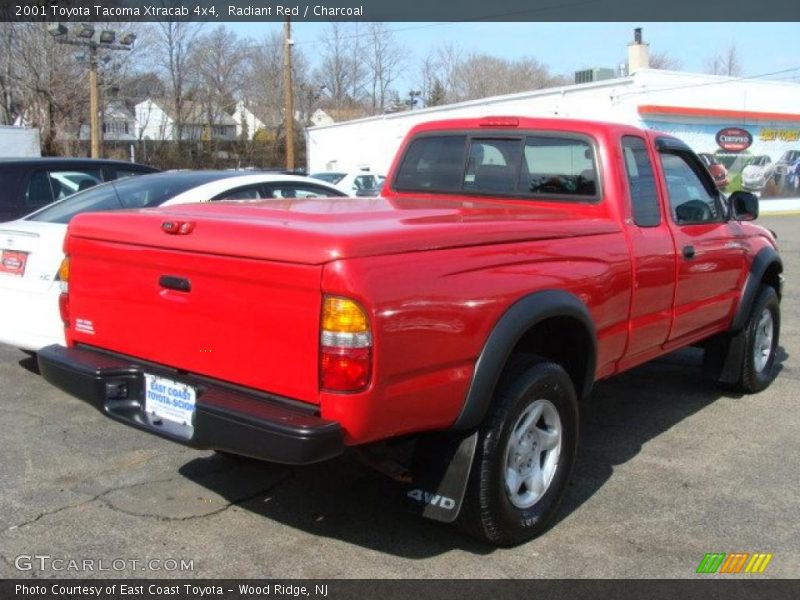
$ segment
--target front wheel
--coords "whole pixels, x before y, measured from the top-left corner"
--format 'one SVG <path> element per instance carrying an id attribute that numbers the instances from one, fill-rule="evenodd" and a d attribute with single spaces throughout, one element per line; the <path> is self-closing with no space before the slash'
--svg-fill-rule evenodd
<path id="1" fill-rule="evenodd" d="M 774 363 L 779 340 L 780 322 L 780 305 L 776 291 L 771 287 L 764 285 L 754 303 L 744 330 L 745 340 L 744 362 L 742 366 L 740 378 L 737 387 L 744 393 L 755 393 L 763 390 L 769 385 L 774 377 Z"/>
<path id="2" fill-rule="evenodd" d="M 515 545 L 536 537 L 549 526 L 565 493 L 575 459 L 578 434 L 578 403 L 572 382 L 563 368 L 554 363 L 528 356 L 515 356 L 512 360 L 499 384 L 488 413 L 479 430 L 478 444 L 459 521 L 460 526 L 474 536 L 493 544 L 503 546 Z"/>

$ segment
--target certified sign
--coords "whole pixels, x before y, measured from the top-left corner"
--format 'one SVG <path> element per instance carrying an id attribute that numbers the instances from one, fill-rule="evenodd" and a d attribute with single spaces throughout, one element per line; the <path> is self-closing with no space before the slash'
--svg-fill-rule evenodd
<path id="1" fill-rule="evenodd" d="M 750 147 L 753 141 L 752 135 L 745 129 L 734 127 L 729 127 L 718 131 L 716 135 L 716 141 L 720 148 L 727 151 L 734 152 L 740 152 L 745 150 Z"/>

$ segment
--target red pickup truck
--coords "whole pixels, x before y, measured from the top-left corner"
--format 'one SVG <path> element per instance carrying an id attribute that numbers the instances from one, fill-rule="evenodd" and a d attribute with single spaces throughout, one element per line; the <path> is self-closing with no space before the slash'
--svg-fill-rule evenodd
<path id="1" fill-rule="evenodd" d="M 745 392 L 757 392 L 770 384 L 778 341 L 783 275 L 774 234 L 749 222 L 758 215 L 758 199 L 741 191 L 724 198 L 698 157 L 678 139 L 628 126 L 574 120 L 497 117 L 428 123 L 414 128 L 401 147 L 380 198 L 283 200 L 217 203 L 77 216 L 68 227 L 61 306 L 69 347 L 50 346 L 38 354 L 44 378 L 121 422 L 180 443 L 289 464 L 313 463 L 337 456 L 347 447 L 413 437 L 416 446 L 407 498 L 424 516 L 456 523 L 488 542 L 509 546 L 530 539 L 548 527 L 566 488 L 577 450 L 579 400 L 589 396 L 593 383 L 689 344 L 705 347 L 705 367 L 718 379 Z"/>

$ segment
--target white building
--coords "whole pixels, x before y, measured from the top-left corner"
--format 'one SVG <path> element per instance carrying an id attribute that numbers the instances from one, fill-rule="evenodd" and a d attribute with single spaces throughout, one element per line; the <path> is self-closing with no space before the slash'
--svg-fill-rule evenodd
<path id="1" fill-rule="evenodd" d="M 12 126 L 0 125 L 0 157 L 12 157 L 16 158 L 21 157 L 37 157 L 41 156 L 39 133 L 37 129 L 32 129 L 20 126 Z"/>
<path id="2" fill-rule="evenodd" d="M 235 140 L 237 136 L 237 124 L 229 114 L 223 112 L 209 116 L 200 104 L 192 101 L 185 101 L 183 109 L 183 124 L 181 137 L 185 140 Z M 172 141 L 176 139 L 177 131 L 175 124 L 176 118 L 172 110 L 149 98 L 135 106 L 136 126 L 136 135 L 137 139 L 149 140 Z"/>
<path id="3" fill-rule="evenodd" d="M 107 141 L 136 141 L 136 119 L 134 114 L 120 102 L 110 102 L 106 107 L 103 113 L 102 123 L 103 139 Z M 80 128 L 79 138 L 82 140 L 89 140 L 91 136 L 90 126 L 84 123 Z"/>
<path id="4" fill-rule="evenodd" d="M 306 130 L 309 172 L 332 170 L 344 171 L 368 168 L 375 172 L 387 172 L 402 140 L 412 126 L 425 121 L 500 115 L 577 118 L 627 123 L 669 133 L 685 141 L 697 152 L 711 154 L 728 169 L 731 190 L 742 184 L 741 172 L 748 163 L 759 157 L 769 157 L 759 160 L 773 164 L 793 150 L 800 150 L 800 83 L 729 77 L 638 68 L 647 62 L 647 45 L 635 42 L 629 46 L 630 75 L 601 81 L 519 93 L 311 127 Z M 724 137 L 734 129 L 743 129 L 750 142 L 745 149 L 732 149 Z"/>
<path id="5" fill-rule="evenodd" d="M 231 117 L 236 124 L 236 134 L 237 138 L 241 138 L 246 130 L 248 139 L 252 140 L 257 131 L 266 128 L 265 124 L 251 111 L 243 101 L 239 101 L 236 105 L 235 111 Z"/>

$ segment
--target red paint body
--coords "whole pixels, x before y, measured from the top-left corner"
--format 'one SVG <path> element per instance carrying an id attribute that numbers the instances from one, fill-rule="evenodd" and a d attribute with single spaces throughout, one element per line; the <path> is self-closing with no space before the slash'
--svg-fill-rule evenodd
<path id="1" fill-rule="evenodd" d="M 597 149 L 602 185 L 600 202 L 589 203 L 395 192 L 391 186 L 398 164 L 394 164 L 381 198 L 204 204 L 126 212 L 79 215 L 71 224 L 65 248 L 71 257 L 69 345 L 82 343 L 316 405 L 324 418 L 340 422 L 351 445 L 413 432 L 449 427 L 461 412 L 478 357 L 492 329 L 511 304 L 536 290 L 557 289 L 571 292 L 587 305 L 597 332 L 596 380 L 729 328 L 750 263 L 758 250 L 775 242 L 764 228 L 736 221 L 678 226 L 672 220 L 653 133 L 626 126 L 579 121 L 519 119 L 519 130 L 572 132 L 590 136 Z M 372 378 L 366 390 L 356 393 L 321 393 L 319 370 L 320 311 L 323 293 L 349 297 L 367 309 L 372 329 Z M 642 229 L 633 224 L 620 140 L 623 135 L 646 139 L 659 187 L 662 224 Z M 479 130 L 477 119 L 424 124 L 411 132 L 408 139 L 423 131 Z M 164 274 L 191 279 L 191 293 L 161 289 L 157 279 Z M 165 235 L 161 223 L 171 220 L 195 224 L 189 235 Z M 690 243 L 697 249 L 694 261 L 683 261 L 679 250 Z M 76 320 L 91 321 L 91 333 L 75 329 Z"/>

